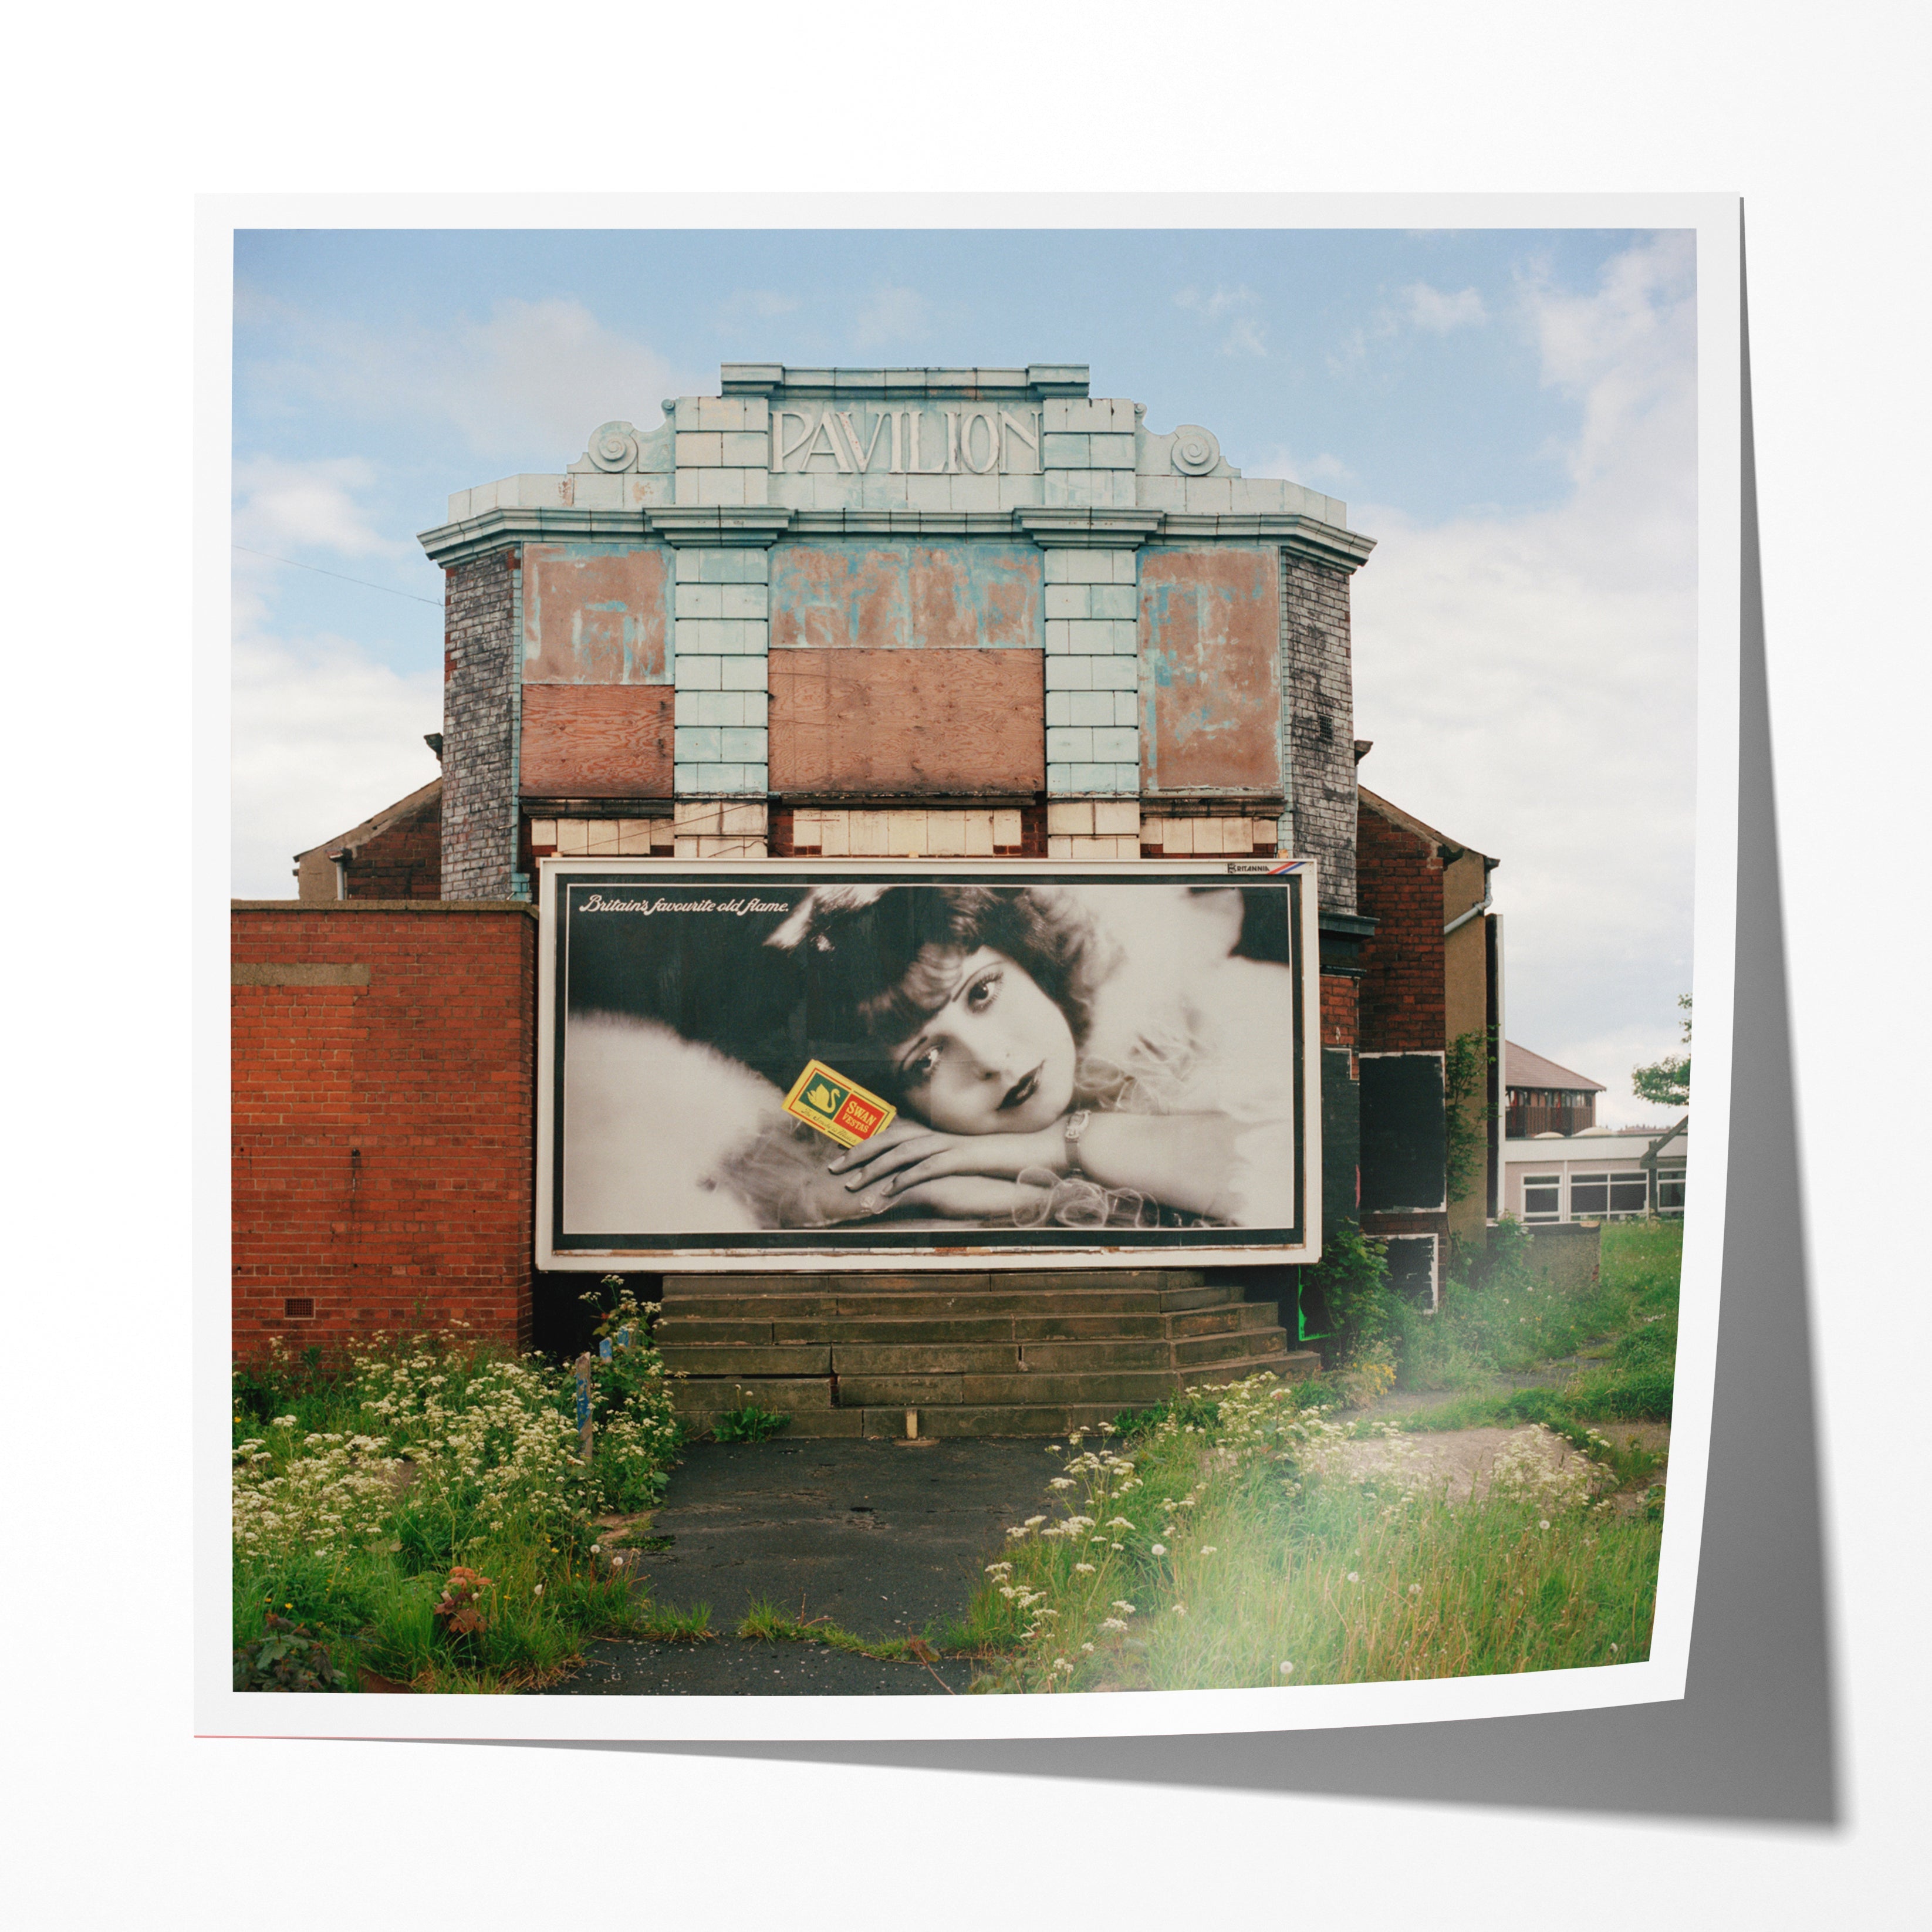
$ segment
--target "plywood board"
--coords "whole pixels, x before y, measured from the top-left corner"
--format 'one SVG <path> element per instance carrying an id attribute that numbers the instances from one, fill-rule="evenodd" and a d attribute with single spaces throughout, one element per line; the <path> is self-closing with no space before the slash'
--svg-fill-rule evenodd
<path id="1" fill-rule="evenodd" d="M 524 689 L 519 792 L 524 797 L 668 797 L 672 794 L 673 692 L 668 686 L 602 685 L 526 685 Z"/>
<path id="2" fill-rule="evenodd" d="M 1030 650 L 773 650 L 770 656 L 771 781 L 774 791 L 810 795 L 957 795 L 1038 791 L 1044 784 L 1043 653 Z"/>

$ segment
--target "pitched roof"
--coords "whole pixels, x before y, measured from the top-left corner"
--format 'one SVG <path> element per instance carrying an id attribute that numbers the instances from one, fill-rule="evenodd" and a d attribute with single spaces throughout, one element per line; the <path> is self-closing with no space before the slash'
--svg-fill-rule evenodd
<path id="1" fill-rule="evenodd" d="M 440 800 L 442 779 L 440 776 L 350 830 L 294 855 L 298 863 L 315 852 L 326 851 L 332 856 L 344 850 L 352 854 L 370 839 L 392 826 L 398 819 Z"/>
<path id="2" fill-rule="evenodd" d="M 1357 789 L 1359 802 L 1402 830 L 1443 849 L 1444 858 L 1451 858 L 1476 848 L 1452 838 L 1358 783 Z M 1489 855 L 1478 854 L 1486 860 Z"/>
<path id="3" fill-rule="evenodd" d="M 1564 1067 L 1511 1042 L 1506 1042 L 1504 1072 L 1507 1088 L 1574 1090 L 1607 1091 L 1604 1084 Z"/>

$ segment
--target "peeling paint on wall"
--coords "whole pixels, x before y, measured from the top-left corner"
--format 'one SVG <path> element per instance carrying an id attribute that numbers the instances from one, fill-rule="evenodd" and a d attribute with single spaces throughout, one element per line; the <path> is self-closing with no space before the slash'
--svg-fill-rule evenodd
<path id="1" fill-rule="evenodd" d="M 670 552 L 662 547 L 625 548 L 586 543 L 530 544 L 525 548 L 524 578 L 524 681 L 526 683 L 662 684 L 670 682 Z"/>
<path id="2" fill-rule="evenodd" d="M 836 540 L 781 544 L 771 553 L 771 643 L 773 649 L 1042 648 L 1042 553 L 1031 543 Z"/>
<path id="3" fill-rule="evenodd" d="M 1218 544 L 1202 548 L 1149 548 L 1142 555 L 1140 620 L 1143 783 L 1148 793 L 1281 792 L 1278 569 L 1273 549 Z"/>

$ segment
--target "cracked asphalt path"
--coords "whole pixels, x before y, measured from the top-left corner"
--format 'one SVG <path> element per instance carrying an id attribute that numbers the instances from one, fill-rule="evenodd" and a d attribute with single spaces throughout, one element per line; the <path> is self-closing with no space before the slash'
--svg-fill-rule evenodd
<path id="1" fill-rule="evenodd" d="M 916 1447 L 880 1441 L 783 1439 L 762 1444 L 691 1444 L 652 1523 L 652 1534 L 671 1538 L 668 1547 L 640 1556 L 638 1586 L 661 1604 L 682 1611 L 708 1603 L 716 1641 L 703 1643 L 600 1642 L 586 1648 L 585 1666 L 551 1695 L 943 1695 L 966 1690 L 972 1678 L 970 1661 L 879 1661 L 809 1644 L 740 1640 L 733 1634 L 754 1602 L 766 1598 L 800 1622 L 824 1617 L 863 1637 L 941 1636 L 948 1622 L 962 1617 L 1007 1526 L 1048 1509 L 1048 1482 L 1063 1466 L 1043 1439 L 946 1439 Z"/>

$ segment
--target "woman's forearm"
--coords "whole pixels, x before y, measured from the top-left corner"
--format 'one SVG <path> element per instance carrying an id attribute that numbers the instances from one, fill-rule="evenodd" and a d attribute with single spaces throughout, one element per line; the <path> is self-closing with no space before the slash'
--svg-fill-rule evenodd
<path id="1" fill-rule="evenodd" d="M 1231 1184 L 1235 1145 L 1234 1124 L 1227 1116 L 1218 1114 L 1150 1115 L 1096 1112 L 1091 1115 L 1076 1149 L 1079 1169 L 1106 1187 L 1143 1192 L 1176 1209 L 1216 1218 L 1228 1218 L 1235 1206 Z"/>

